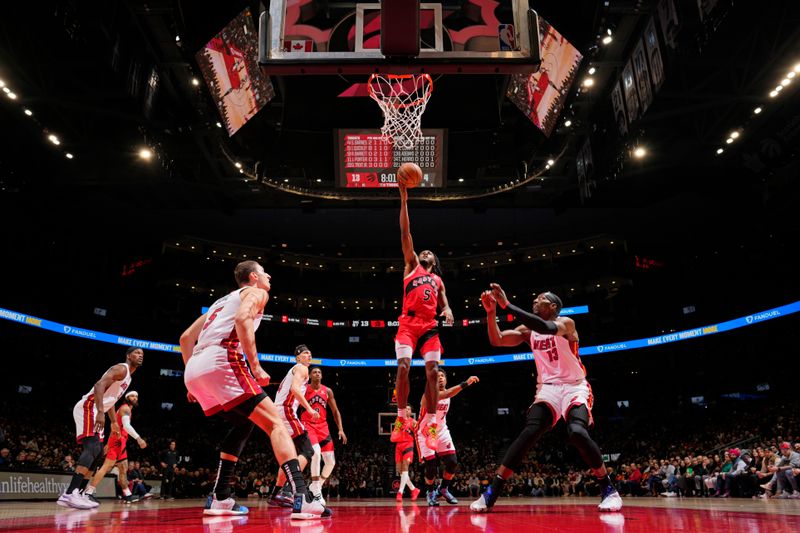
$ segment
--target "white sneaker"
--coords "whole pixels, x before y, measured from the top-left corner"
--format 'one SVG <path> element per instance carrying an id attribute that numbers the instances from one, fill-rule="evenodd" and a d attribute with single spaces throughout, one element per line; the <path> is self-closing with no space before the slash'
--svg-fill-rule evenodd
<path id="1" fill-rule="evenodd" d="M 218 501 L 215 494 L 209 503 L 208 501 L 203 512 L 206 515 L 218 516 L 227 515 L 247 515 L 249 511 L 248 507 L 237 504 L 233 498 L 228 498 L 222 501 Z"/>
<path id="2" fill-rule="evenodd" d="M 322 495 L 322 493 L 320 492 L 316 494 L 312 493 L 314 501 L 315 501 L 319 502 L 324 508 L 326 505 L 326 501 Z"/>
<path id="3" fill-rule="evenodd" d="M 662 493 L 659 495 L 666 497 L 677 497 L 677 493 L 671 491 L 667 491 L 667 492 Z"/>
<path id="4" fill-rule="evenodd" d="M 607 493 L 598 506 L 598 510 L 602 512 L 616 512 L 621 510 L 622 506 L 622 500 L 619 494 L 616 490 L 612 490 Z"/>
<path id="5" fill-rule="evenodd" d="M 74 489 L 72 493 L 62 495 L 57 502 L 59 505 L 66 506 L 77 509 L 92 509 L 98 507 L 99 503 L 94 502 L 84 495 L 79 492 L 79 489 Z"/>
<path id="6" fill-rule="evenodd" d="M 59 506 L 66 507 L 71 507 L 69 503 L 69 497 L 70 495 L 65 492 L 58 498 L 57 503 Z"/>
<path id="7" fill-rule="evenodd" d="M 310 500 L 305 496 L 301 494 L 296 494 L 295 497 L 292 513 L 290 518 L 294 520 L 310 520 L 329 517 L 332 516 L 332 512 L 324 506 L 315 498 Z"/>
<path id="8" fill-rule="evenodd" d="M 483 513 L 489 512 L 491 508 L 487 503 L 487 502 L 483 494 L 479 498 L 470 504 L 470 509 L 472 512 Z"/>
<path id="9" fill-rule="evenodd" d="M 794 490 L 789 497 L 792 499 L 800 499 L 800 491 Z"/>

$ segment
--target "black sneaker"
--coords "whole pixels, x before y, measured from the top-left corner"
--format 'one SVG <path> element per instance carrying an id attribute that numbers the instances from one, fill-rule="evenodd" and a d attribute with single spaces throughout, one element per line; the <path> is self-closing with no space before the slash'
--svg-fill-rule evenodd
<path id="1" fill-rule="evenodd" d="M 100 504 L 100 501 L 93 495 L 95 494 L 85 494 L 84 492 L 84 496 L 92 502 Z"/>
<path id="2" fill-rule="evenodd" d="M 141 498 L 139 496 L 131 494 L 131 495 L 126 496 L 123 498 L 123 502 L 127 504 L 130 504 L 138 502 Z"/>

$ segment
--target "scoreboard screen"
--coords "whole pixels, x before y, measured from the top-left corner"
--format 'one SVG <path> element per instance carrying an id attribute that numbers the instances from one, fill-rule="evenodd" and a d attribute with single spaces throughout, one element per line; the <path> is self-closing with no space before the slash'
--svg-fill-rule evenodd
<path id="1" fill-rule="evenodd" d="M 423 179 L 419 187 L 443 187 L 445 183 L 445 163 L 446 129 L 422 129 L 423 137 L 413 149 L 406 150 L 395 147 L 383 141 L 379 130 L 338 129 L 336 133 L 337 175 L 337 186 L 348 188 L 374 188 L 397 187 L 396 174 L 397 168 L 404 162 L 415 162 L 423 171 Z"/>

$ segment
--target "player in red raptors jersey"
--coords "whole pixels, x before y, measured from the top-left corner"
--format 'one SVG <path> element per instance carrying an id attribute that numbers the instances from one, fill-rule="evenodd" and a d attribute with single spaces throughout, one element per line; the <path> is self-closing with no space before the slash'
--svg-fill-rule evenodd
<path id="1" fill-rule="evenodd" d="M 108 369 L 94 385 L 93 389 L 86 393 L 73 408 L 73 416 L 76 426 L 77 441 L 83 448 L 70 484 L 57 501 L 57 505 L 82 509 L 96 508 L 99 503 L 90 499 L 88 495 L 81 493 L 91 478 L 90 469 L 102 452 L 106 412 L 110 415 L 112 436 L 120 436 L 120 431 L 114 406 L 130 386 L 132 375 L 143 362 L 143 349 L 131 347 L 126 350 L 126 362 L 115 365 Z"/>
<path id="2" fill-rule="evenodd" d="M 138 406 L 138 392 L 129 390 L 124 397 L 124 402 L 116 412 L 117 424 L 121 429 L 119 437 L 113 435 L 108 439 L 106 457 L 102 466 L 95 474 L 84 493 L 92 498 L 97 486 L 111 469 L 117 464 L 119 472 L 117 481 L 123 493 L 125 503 L 133 503 L 139 500 L 139 496 L 133 496 L 128 486 L 127 475 L 128 465 L 127 446 L 128 436 L 133 437 L 141 449 L 147 448 L 146 442 L 135 430 L 131 424 L 132 408 Z"/>
<path id="3" fill-rule="evenodd" d="M 220 445 L 220 461 L 213 493 L 206 502 L 204 514 L 215 515 L 242 515 L 248 512 L 247 508 L 236 503 L 231 496 L 231 484 L 236 464 L 254 427 L 258 425 L 270 438 L 271 446 L 282 471 L 291 483 L 295 495 L 291 517 L 295 519 L 310 519 L 330 515 L 322 505 L 310 498 L 299 464 L 294 445 L 274 403 L 261 388 L 269 383 L 269 376 L 260 365 L 255 339 L 255 331 L 259 324 L 271 289 L 271 277 L 257 261 L 243 261 L 235 267 L 234 276 L 239 288 L 220 298 L 180 336 L 180 349 L 186 368 L 184 376 L 189 401 L 198 402 L 207 416 L 220 414 L 233 426 Z"/>
<path id="4" fill-rule="evenodd" d="M 408 199 L 407 188 L 400 186 L 401 207 L 400 212 L 401 241 L 404 258 L 404 294 L 402 314 L 399 318 L 399 326 L 395 341 L 395 348 L 398 365 L 396 377 L 397 407 L 397 420 L 393 431 L 401 431 L 404 425 L 409 423 L 405 416 L 405 410 L 409 393 L 409 370 L 413 353 L 417 348 L 425 361 L 427 384 L 424 394 L 428 405 L 436 405 L 438 400 L 437 371 L 442 349 L 438 335 L 436 313 L 444 318 L 446 324 L 453 325 L 453 315 L 448 303 L 438 258 L 429 249 L 416 254 L 411 234 L 407 203 Z M 436 448 L 437 430 L 435 415 L 431 413 L 420 421 L 421 429 L 425 434 L 431 448 Z"/>
<path id="5" fill-rule="evenodd" d="M 601 502 L 597 508 L 601 511 L 620 511 L 622 500 L 610 481 L 598 446 L 586 432 L 592 423 L 591 410 L 593 399 L 584 368 L 578 354 L 579 337 L 573 319 L 559 316 L 562 308 L 561 299 L 551 292 L 540 293 L 533 302 L 533 313 L 529 313 L 511 304 L 500 286 L 493 283 L 491 291 L 485 291 L 480 297 L 487 314 L 488 334 L 491 345 L 509 347 L 528 342 L 532 349 L 537 371 L 537 388 L 535 398 L 528 412 L 525 428 L 508 449 L 491 485 L 470 507 L 473 512 L 487 512 L 494 504 L 506 481 L 518 468 L 533 445 L 563 417 L 566 423 L 569 443 L 576 447 L 584 461 L 590 466 L 601 488 Z M 523 324 L 515 329 L 500 331 L 496 321 L 496 308 L 498 304 Z"/>
<path id="6" fill-rule="evenodd" d="M 416 501 L 421 490 L 414 486 L 409 477 L 409 466 L 413 459 L 413 455 L 416 435 L 417 423 L 412 419 L 411 407 L 407 406 L 403 417 L 411 422 L 402 427 L 400 431 L 392 431 L 390 438 L 391 442 L 395 443 L 395 459 L 397 472 L 400 474 L 400 483 L 396 497 L 397 501 L 402 501 L 404 489 L 407 485 L 411 491 L 411 500 Z"/>
<path id="7" fill-rule="evenodd" d="M 457 470 L 458 464 L 455 447 L 447 425 L 447 415 L 452 397 L 458 394 L 467 387 L 479 382 L 479 377 L 471 376 L 466 380 L 453 387 L 447 388 L 447 377 L 444 370 L 438 369 L 438 385 L 439 397 L 435 412 L 438 430 L 438 442 L 435 448 L 429 447 L 422 435 L 417 436 L 417 441 L 419 448 L 420 461 L 425 464 L 425 477 L 427 501 L 429 506 L 438 506 L 438 497 L 444 497 L 447 502 L 454 505 L 458 503 L 457 499 L 449 492 L 449 486 Z M 444 470 L 441 483 L 438 488 L 434 486 L 440 460 L 443 464 Z M 425 396 L 421 401 L 420 417 L 424 416 L 429 411 Z"/>
<path id="8" fill-rule="evenodd" d="M 313 494 L 320 494 L 325 481 L 329 478 L 336 464 L 333 441 L 331 437 L 327 420 L 327 407 L 331 408 L 331 413 L 338 429 L 338 437 L 343 444 L 347 444 L 347 438 L 343 429 L 342 418 L 332 391 L 329 387 L 322 385 L 322 372 L 320 367 L 313 367 L 310 371 L 310 380 L 305 392 L 305 398 L 314 411 L 320 415 L 316 420 L 311 414 L 303 410 L 300 418 L 308 433 L 314 452 L 311 462 L 311 489 Z M 325 466 L 320 468 L 323 461 Z"/>

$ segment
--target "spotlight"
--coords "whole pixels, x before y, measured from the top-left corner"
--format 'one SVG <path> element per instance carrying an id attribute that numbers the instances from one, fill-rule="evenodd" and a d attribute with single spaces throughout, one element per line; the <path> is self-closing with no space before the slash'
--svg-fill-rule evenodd
<path id="1" fill-rule="evenodd" d="M 25 109 L 24 112 L 25 115 L 30 117 L 31 116 L 33 115 L 32 111 L 28 109 Z"/>
<path id="2" fill-rule="evenodd" d="M 13 100 L 17 99 L 17 95 L 14 93 L 9 91 L 7 94 L 8 98 L 12 99 Z"/>
<path id="3" fill-rule="evenodd" d="M 199 86 L 199 80 L 195 77 L 194 76 L 191 80 L 192 85 L 195 86 Z"/>
<path id="4" fill-rule="evenodd" d="M 151 150 L 147 148 L 141 148 L 139 152 L 139 157 L 144 160 L 149 160 L 151 159 L 153 154 Z"/>
<path id="5" fill-rule="evenodd" d="M 760 114 L 762 112 L 762 108 L 760 107 L 756 107 L 753 112 L 755 114 Z"/>
<path id="6" fill-rule="evenodd" d="M 5 87 L 5 83 L 4 81 L 0 79 L 0 88 Z"/>
<path id="7" fill-rule="evenodd" d="M 317 178 L 316 181 L 317 183 L 321 183 L 323 181 L 319 178 Z"/>
<path id="8" fill-rule="evenodd" d="M 732 131 L 729 136 L 733 139 L 737 139 L 740 135 L 741 134 L 737 131 Z"/>
<path id="9" fill-rule="evenodd" d="M 73 154 L 72 154 L 68 152 L 65 155 L 66 158 L 68 159 L 72 159 L 74 158 Z"/>
<path id="10" fill-rule="evenodd" d="M 787 73 L 787 78 L 789 79 L 793 79 L 796 75 L 797 74 L 793 71 L 791 71 Z"/>
<path id="11" fill-rule="evenodd" d="M 564 126 L 566 127 L 570 127 L 572 125 L 572 121 L 568 119 L 568 120 L 565 121 Z"/>
<path id="12" fill-rule="evenodd" d="M 551 167 L 552 166 L 548 163 L 549 164 L 546 164 L 545 168 L 549 170 Z"/>
<path id="13" fill-rule="evenodd" d="M 789 85 L 791 82 L 791 81 L 788 77 L 781 80 L 780 85 L 784 87 Z"/>
<path id="14" fill-rule="evenodd" d="M 59 145 L 60 144 L 60 140 L 58 139 L 56 135 L 52 134 L 48 136 L 48 140 L 55 145 Z"/>
<path id="15" fill-rule="evenodd" d="M 773 98 L 777 96 L 778 94 L 778 92 L 774 90 L 769 93 L 769 96 Z"/>
<path id="16" fill-rule="evenodd" d="M 610 44 L 613 40 L 613 39 L 611 35 L 606 35 L 602 40 L 602 44 L 606 45 Z"/>
<path id="17" fill-rule="evenodd" d="M 464 182 L 464 178 L 459 178 L 458 181 L 459 183 L 463 183 Z"/>
<path id="18" fill-rule="evenodd" d="M 244 170 L 241 168 L 240 167 L 239 172 L 242 174 L 244 174 Z"/>
<path id="19" fill-rule="evenodd" d="M 176 35 L 175 38 L 175 42 L 180 42 L 181 40 L 180 36 L 178 35 Z"/>
<path id="20" fill-rule="evenodd" d="M 647 153 L 644 147 L 638 147 L 634 149 L 633 154 L 635 157 L 640 159 L 644 157 Z"/>
<path id="21" fill-rule="evenodd" d="M 587 87 L 592 87 L 594 84 L 594 79 L 590 77 L 587 77 L 583 82 L 583 86 L 589 88 Z"/>
<path id="22" fill-rule="evenodd" d="M 242 164 L 239 162 L 235 162 L 234 165 L 236 168 L 240 169 L 242 168 Z"/>
<path id="23" fill-rule="evenodd" d="M 2 86 L 2 88 L 3 92 L 7 94 L 11 92 L 11 91 L 8 87 L 4 86 Z"/>
<path id="24" fill-rule="evenodd" d="M 548 159 L 547 161 L 547 165 L 551 166 L 555 163 L 553 159 Z"/>
<path id="25" fill-rule="evenodd" d="M 590 75 L 592 75 L 596 72 L 596 68 L 594 67 L 590 67 L 588 71 L 589 76 Z"/>
<path id="26" fill-rule="evenodd" d="M 220 122 L 216 122 L 216 125 L 218 128 L 222 128 L 222 124 Z"/>
<path id="27" fill-rule="evenodd" d="M 777 85 L 774 90 L 775 92 L 779 92 L 783 90 L 783 86 L 781 85 Z"/>
<path id="28" fill-rule="evenodd" d="M 719 148 L 716 150 L 716 154 L 719 155 L 723 153 L 724 151 L 724 149 L 723 148 Z"/>
<path id="29" fill-rule="evenodd" d="M 729 144 L 733 143 L 734 139 L 729 137 L 730 138 L 726 139 L 726 143 Z"/>
<path id="30" fill-rule="evenodd" d="M 793 70 L 796 73 L 800 73 L 800 63 L 798 63 L 794 65 Z"/>

